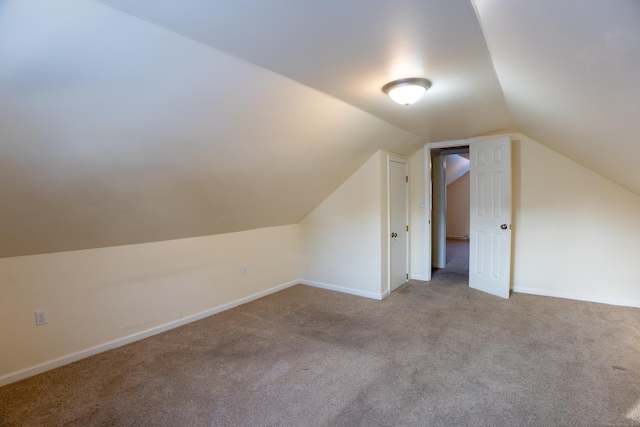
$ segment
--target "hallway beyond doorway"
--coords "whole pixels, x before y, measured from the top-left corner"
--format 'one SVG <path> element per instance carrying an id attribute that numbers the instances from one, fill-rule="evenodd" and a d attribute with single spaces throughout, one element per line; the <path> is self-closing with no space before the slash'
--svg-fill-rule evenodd
<path id="1" fill-rule="evenodd" d="M 446 267 L 442 269 L 434 268 L 432 275 L 434 278 L 439 276 L 448 275 L 464 276 L 465 283 L 468 283 L 469 269 L 469 239 L 447 239 L 446 244 Z"/>

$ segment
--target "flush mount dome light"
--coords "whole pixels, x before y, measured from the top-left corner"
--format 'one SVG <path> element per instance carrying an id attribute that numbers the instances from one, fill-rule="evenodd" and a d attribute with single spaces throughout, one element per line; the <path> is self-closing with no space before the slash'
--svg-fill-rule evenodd
<path id="1" fill-rule="evenodd" d="M 429 80 L 422 78 L 406 78 L 393 81 L 383 86 L 382 91 L 390 96 L 392 100 L 400 104 L 407 105 L 413 104 L 420 99 L 420 98 L 432 84 Z"/>

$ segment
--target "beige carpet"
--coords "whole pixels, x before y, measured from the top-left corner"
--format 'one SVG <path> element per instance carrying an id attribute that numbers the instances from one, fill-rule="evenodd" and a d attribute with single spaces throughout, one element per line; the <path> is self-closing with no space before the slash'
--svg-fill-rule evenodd
<path id="1" fill-rule="evenodd" d="M 467 288 L 461 271 L 437 270 L 431 283 L 410 282 L 381 302 L 300 285 L 169 332 L 0 388 L 0 426 L 571 426 L 640 425 L 640 310 L 518 294 L 506 301 Z"/>

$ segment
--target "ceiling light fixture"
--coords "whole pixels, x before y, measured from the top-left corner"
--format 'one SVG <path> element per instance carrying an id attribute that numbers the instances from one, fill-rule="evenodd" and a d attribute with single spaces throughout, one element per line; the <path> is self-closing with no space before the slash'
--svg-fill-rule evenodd
<path id="1" fill-rule="evenodd" d="M 382 91 L 390 96 L 392 100 L 400 104 L 409 105 L 414 103 L 419 100 L 422 95 L 431 87 L 431 83 L 429 80 L 422 78 L 406 78 L 402 79 L 396 80 L 386 84 L 382 87 Z"/>

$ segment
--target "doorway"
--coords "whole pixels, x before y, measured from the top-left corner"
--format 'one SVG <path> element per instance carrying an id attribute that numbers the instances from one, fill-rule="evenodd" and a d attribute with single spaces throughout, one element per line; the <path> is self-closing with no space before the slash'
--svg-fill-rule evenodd
<path id="1" fill-rule="evenodd" d="M 470 218 L 470 175 L 469 146 L 461 146 L 431 150 L 431 162 L 432 166 L 431 179 L 433 188 L 432 229 L 432 267 L 438 271 L 455 267 L 456 273 L 468 275 L 468 249 Z"/>
<path id="2" fill-rule="evenodd" d="M 442 225 L 436 224 L 437 220 L 447 221 L 444 216 L 446 206 L 446 191 L 441 191 L 443 185 L 432 178 L 432 171 L 436 171 L 440 181 L 444 181 L 443 166 L 442 150 L 468 146 L 470 157 L 470 187 L 469 263 L 469 287 L 507 299 L 510 292 L 511 251 L 511 144 L 508 135 L 494 138 L 481 138 L 433 143 L 425 145 L 425 198 L 429 203 L 429 209 L 425 209 L 425 266 L 444 267 L 441 259 L 447 257 L 436 251 L 446 250 L 446 234 L 443 239 Z M 431 268 L 425 268 L 426 280 L 431 280 Z"/>

